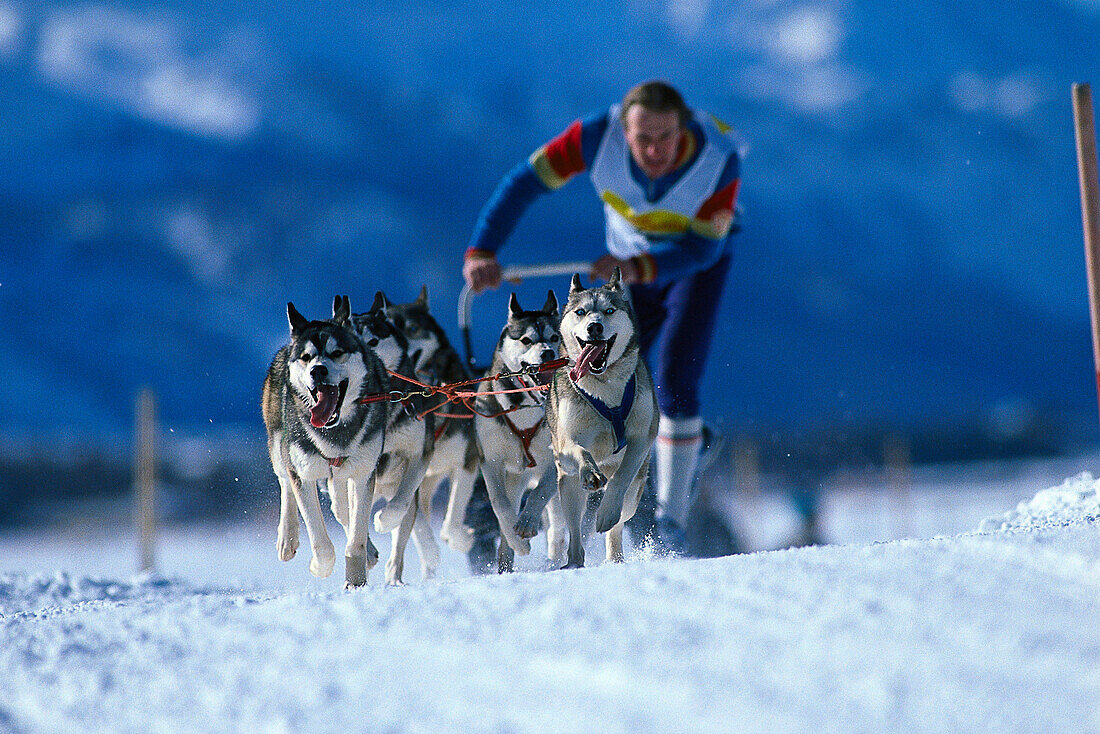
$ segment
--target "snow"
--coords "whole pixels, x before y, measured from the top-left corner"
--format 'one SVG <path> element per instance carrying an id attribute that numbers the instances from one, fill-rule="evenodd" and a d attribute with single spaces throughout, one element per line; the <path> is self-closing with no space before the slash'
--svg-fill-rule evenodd
<path id="1" fill-rule="evenodd" d="M 758 553 L 715 559 L 656 558 L 636 550 L 624 564 L 542 573 L 533 557 L 512 576 L 469 577 L 460 556 L 446 549 L 439 580 L 419 581 L 412 551 L 406 587 L 385 587 L 377 568 L 367 588 L 344 593 L 337 578 L 311 579 L 306 573 L 307 551 L 286 565 L 274 560 L 274 520 L 265 516 L 225 528 L 170 527 L 160 544 L 162 575 L 120 575 L 133 551 L 128 534 L 101 528 L 0 535 L 0 732 L 426 731 L 1054 732 L 1100 730 L 1100 497 L 1098 480 L 1084 473 L 973 521 L 968 533 Z M 830 495 L 831 532 L 856 525 L 864 490 Z M 959 485 L 951 497 L 969 503 L 975 488 Z M 915 525 L 924 526 L 926 513 L 917 508 Z"/>

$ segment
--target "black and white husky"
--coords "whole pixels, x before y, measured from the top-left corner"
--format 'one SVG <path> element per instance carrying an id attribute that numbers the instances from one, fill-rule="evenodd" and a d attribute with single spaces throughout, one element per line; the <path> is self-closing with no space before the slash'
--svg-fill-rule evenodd
<path id="1" fill-rule="evenodd" d="M 386 582 L 392 585 L 402 584 L 404 567 L 404 553 L 418 515 L 416 492 L 425 475 L 432 452 L 434 437 L 433 417 L 429 414 L 424 421 L 419 416 L 425 409 L 423 397 L 412 397 L 404 402 L 388 402 L 384 451 L 380 458 L 374 477 L 374 496 L 386 499 L 386 505 L 375 514 L 374 521 L 376 531 L 391 533 L 391 552 L 386 565 Z M 379 290 L 370 311 L 351 316 L 352 324 L 365 344 L 377 354 L 390 374 L 413 376 L 416 368 L 404 333 L 389 320 L 386 309 L 389 304 L 383 293 Z M 428 523 L 420 523 L 427 531 L 427 536 L 422 532 L 414 536 L 421 560 L 423 578 L 433 578 L 439 564 L 439 553 Z M 348 511 L 340 496 L 339 488 L 330 486 L 334 512 L 338 518 L 348 517 Z M 394 390 L 408 392 L 414 386 L 394 378 L 386 382 Z"/>
<path id="2" fill-rule="evenodd" d="M 575 273 L 560 324 L 564 353 L 574 365 L 555 374 L 549 394 L 547 416 L 558 473 L 558 488 L 569 530 L 568 567 L 584 566 L 584 549 L 581 527 L 589 492 L 604 490 L 596 516 L 596 531 L 606 533 L 606 558 L 619 563 L 624 558 L 622 542 L 623 523 L 634 515 L 645 481 L 651 449 L 657 434 L 659 416 L 653 382 L 640 354 L 633 311 L 617 267 L 606 285 L 586 290 Z"/>
<path id="3" fill-rule="evenodd" d="M 544 401 L 537 392 L 515 392 L 497 395 L 487 394 L 477 399 L 475 423 L 482 460 L 482 471 L 491 504 L 500 526 L 501 542 L 498 551 L 499 571 L 512 570 L 515 552 L 526 556 L 530 551 L 530 538 L 536 536 L 544 507 L 548 515 L 548 555 L 552 562 L 560 560 L 564 547 L 564 520 L 557 495 L 549 430 L 545 424 Z M 539 311 L 524 311 L 513 292 L 509 302 L 509 316 L 494 353 L 490 374 L 518 371 L 557 359 L 560 340 L 558 304 L 551 290 L 545 304 Z M 535 386 L 535 377 L 494 380 L 481 383 L 478 392 L 489 393 Z M 524 491 L 532 488 L 521 514 L 519 507 Z"/>
<path id="4" fill-rule="evenodd" d="M 387 404 L 359 402 L 365 396 L 387 390 L 390 381 L 380 357 L 362 341 L 350 324 L 350 307 L 346 297 L 336 297 L 331 320 L 309 321 L 288 302 L 290 341 L 274 357 L 263 385 L 262 410 L 267 431 L 269 453 L 281 490 L 277 551 L 280 560 L 291 560 L 299 545 L 299 510 L 304 519 L 312 551 L 309 571 L 319 577 L 327 577 L 334 568 L 335 552 L 323 520 L 316 482 L 329 479 L 348 505 L 342 525 L 347 529 L 346 560 L 346 586 L 353 587 L 365 584 L 368 569 L 377 564 L 378 554 L 369 537 L 368 527 L 372 498 L 372 477 L 382 455 L 387 417 Z"/>
<path id="5" fill-rule="evenodd" d="M 465 414 L 465 408 L 445 405 L 436 413 L 433 450 L 425 478 L 418 492 L 419 510 L 413 532 L 423 559 L 434 543 L 430 525 L 432 497 L 444 479 L 449 480 L 449 496 L 440 536 L 451 548 L 466 554 L 473 542 L 472 529 L 462 523 L 472 493 L 480 461 L 472 419 L 452 416 Z M 409 354 L 414 356 L 415 375 L 422 382 L 429 385 L 456 384 L 471 378 L 463 361 L 430 311 L 427 289 L 423 287 L 417 299 L 408 303 L 387 305 L 386 313 L 392 324 L 407 337 Z M 441 395 L 428 400 L 429 408 L 446 400 Z M 438 564 L 438 549 L 436 545 L 435 557 Z"/>

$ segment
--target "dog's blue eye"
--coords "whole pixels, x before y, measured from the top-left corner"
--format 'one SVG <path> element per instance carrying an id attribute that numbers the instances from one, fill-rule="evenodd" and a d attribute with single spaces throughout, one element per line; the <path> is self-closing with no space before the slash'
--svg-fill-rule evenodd
<path id="1" fill-rule="evenodd" d="M 609 316 L 613 314 L 615 312 L 615 308 L 611 307 L 610 307 L 606 309 L 604 313 Z"/>
<path id="2" fill-rule="evenodd" d="M 575 310 L 575 315 L 579 316 L 583 316 L 585 315 L 585 311 L 583 308 L 579 308 Z"/>

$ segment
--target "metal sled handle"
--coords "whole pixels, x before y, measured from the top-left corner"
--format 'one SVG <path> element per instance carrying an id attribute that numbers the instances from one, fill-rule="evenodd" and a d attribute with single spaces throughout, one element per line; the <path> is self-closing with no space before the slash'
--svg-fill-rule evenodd
<path id="1" fill-rule="evenodd" d="M 587 274 L 591 271 L 592 263 L 587 261 L 576 261 L 572 262 L 549 263 L 529 265 L 513 265 L 502 268 L 502 281 L 518 283 L 527 278 L 566 275 L 577 273 Z M 470 332 L 470 315 L 473 298 L 476 294 L 471 290 L 468 284 L 464 284 L 459 296 L 457 320 L 463 335 L 467 366 L 473 368 L 474 364 Z"/>

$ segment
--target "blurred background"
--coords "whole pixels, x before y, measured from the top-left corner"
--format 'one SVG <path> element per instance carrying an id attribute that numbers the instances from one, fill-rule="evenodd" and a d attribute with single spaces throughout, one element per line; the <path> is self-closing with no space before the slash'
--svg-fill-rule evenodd
<path id="1" fill-rule="evenodd" d="M 156 396 L 162 517 L 230 518 L 271 512 L 277 492 L 265 450 L 258 395 L 268 362 L 287 337 L 286 301 L 311 317 L 328 316 L 334 293 L 350 294 L 353 311 L 367 308 L 377 288 L 403 302 L 427 284 L 434 310 L 455 341 L 461 257 L 479 210 L 504 172 L 575 119 L 606 107 L 638 81 L 659 76 L 680 87 L 689 102 L 732 123 L 749 145 L 740 192 L 745 216 L 706 381 L 705 418 L 726 437 L 722 465 L 739 486 L 827 485 L 861 472 L 884 478 L 922 466 L 1090 455 L 1098 444 L 1096 385 L 1091 353 L 1070 92 L 1072 82 L 1100 81 L 1100 2 L 1089 0 L 884 3 L 873 0 L 630 0 L 579 4 L 443 2 L 368 4 L 292 0 L 262 4 L 201 0 L 63 2 L 0 0 L 0 344 L 9 357 L 0 389 L 0 527 L 129 510 L 136 394 L 145 386 Z M 590 259 L 602 252 L 602 213 L 585 180 L 537 203 L 502 254 L 505 263 Z M 475 351 L 486 362 L 505 315 L 506 291 L 477 298 L 473 313 Z M 567 289 L 565 278 L 521 285 L 520 302 L 542 303 L 547 288 Z"/>

